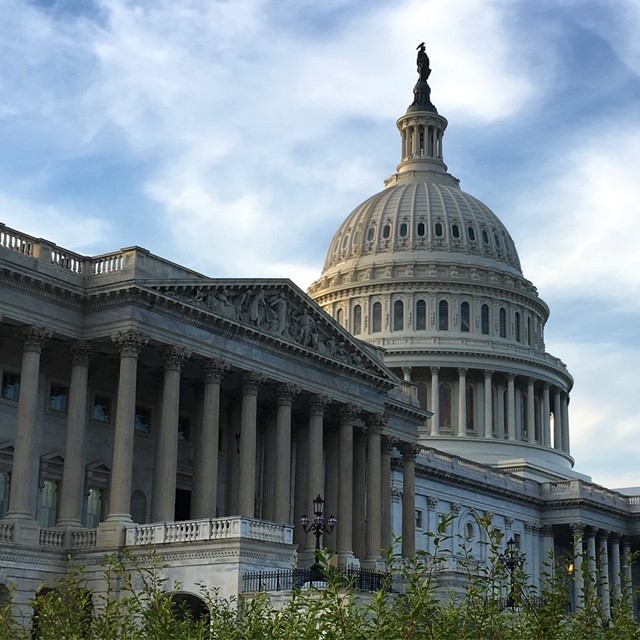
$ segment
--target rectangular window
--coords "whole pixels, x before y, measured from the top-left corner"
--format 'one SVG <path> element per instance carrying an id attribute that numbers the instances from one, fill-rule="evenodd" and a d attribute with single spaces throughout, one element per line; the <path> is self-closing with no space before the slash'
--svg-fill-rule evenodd
<path id="1" fill-rule="evenodd" d="M 68 408 L 69 388 L 70 387 L 54 383 L 51 383 L 50 387 L 49 400 L 48 406 L 49 410 L 61 413 L 66 413 Z"/>
<path id="2" fill-rule="evenodd" d="M 102 498 L 102 490 L 98 488 L 89 488 L 86 498 L 85 511 L 84 526 L 88 528 L 97 528 L 101 520 Z"/>
<path id="3" fill-rule="evenodd" d="M 99 395 L 95 394 L 92 411 L 92 421 L 109 424 L 111 421 L 112 412 L 111 407 L 111 398 L 103 395 Z"/>
<path id="4" fill-rule="evenodd" d="M 18 402 L 19 397 L 20 385 L 20 375 L 15 373 L 4 371 L 2 375 L 2 386 L 0 392 L 0 396 L 4 399 Z"/>
<path id="5" fill-rule="evenodd" d="M 145 407 L 136 406 L 135 413 L 135 430 L 140 433 L 150 433 L 151 429 L 151 410 Z"/>
<path id="6" fill-rule="evenodd" d="M 422 510 L 416 509 L 415 512 L 415 524 L 416 528 L 421 529 L 423 528 L 423 514 Z"/>
<path id="7" fill-rule="evenodd" d="M 38 519 L 41 526 L 45 528 L 49 528 L 55 526 L 56 522 L 58 490 L 58 482 L 54 480 L 45 480 L 42 485 L 39 496 Z"/>

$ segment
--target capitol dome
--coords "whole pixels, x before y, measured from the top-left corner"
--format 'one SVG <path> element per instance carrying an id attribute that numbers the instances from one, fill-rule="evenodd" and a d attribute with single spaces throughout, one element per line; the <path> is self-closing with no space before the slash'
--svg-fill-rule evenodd
<path id="1" fill-rule="evenodd" d="M 338 229 L 328 249 L 322 273 L 308 290 L 312 298 L 356 337 L 385 350 L 385 362 L 418 396 L 422 407 L 434 413 L 421 434 L 421 443 L 479 461 L 503 467 L 540 479 L 571 476 L 568 405 L 573 381 L 563 362 L 545 351 L 544 328 L 550 311 L 531 282 L 524 277 L 515 245 L 504 224 L 485 204 L 460 189 L 459 181 L 449 173 L 443 159 L 443 136 L 448 123 L 431 102 L 429 59 L 421 46 L 418 57 L 418 73 L 413 102 L 396 123 L 401 137 L 401 156 L 395 173 L 385 181 L 385 188 L 355 208 Z"/>

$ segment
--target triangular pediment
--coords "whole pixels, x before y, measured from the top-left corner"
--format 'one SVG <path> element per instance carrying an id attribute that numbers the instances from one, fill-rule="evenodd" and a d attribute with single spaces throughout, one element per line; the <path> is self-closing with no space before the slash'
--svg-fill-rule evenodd
<path id="1" fill-rule="evenodd" d="M 184 304 L 230 322 L 253 330 L 319 355 L 385 379 L 391 384 L 394 377 L 387 367 L 347 331 L 317 305 L 290 280 L 254 280 L 202 279 L 183 283 L 169 282 L 148 284 L 152 290 L 178 300 Z"/>

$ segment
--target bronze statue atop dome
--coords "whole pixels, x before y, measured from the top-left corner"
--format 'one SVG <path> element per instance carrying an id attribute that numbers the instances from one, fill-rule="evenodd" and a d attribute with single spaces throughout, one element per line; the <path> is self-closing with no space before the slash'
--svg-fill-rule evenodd
<path id="1" fill-rule="evenodd" d="M 418 53 L 417 56 L 417 70 L 419 75 L 419 79 L 426 82 L 428 79 L 431 72 L 429 60 L 428 56 L 425 50 L 425 43 L 423 42 L 417 46 Z"/>

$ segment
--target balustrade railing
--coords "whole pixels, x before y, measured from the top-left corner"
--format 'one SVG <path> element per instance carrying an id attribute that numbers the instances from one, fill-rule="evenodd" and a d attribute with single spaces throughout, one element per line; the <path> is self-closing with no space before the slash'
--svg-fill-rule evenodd
<path id="1" fill-rule="evenodd" d="M 0 522 L 0 542 L 8 543 L 13 541 L 13 532 L 14 528 L 13 524 L 4 523 Z"/>
<path id="2" fill-rule="evenodd" d="M 47 547 L 60 548 L 64 548 L 64 543 L 65 531 L 58 529 L 40 529 L 39 540 L 40 546 Z"/>
<path id="3" fill-rule="evenodd" d="M 80 530 L 76 530 L 72 532 L 72 549 L 84 549 L 95 548 L 97 543 L 97 529 L 82 529 Z"/>
<path id="4" fill-rule="evenodd" d="M 26 255 L 32 255 L 33 253 L 34 239 L 27 235 L 8 228 L 3 225 L 0 228 L 0 246 L 7 248 Z"/>

